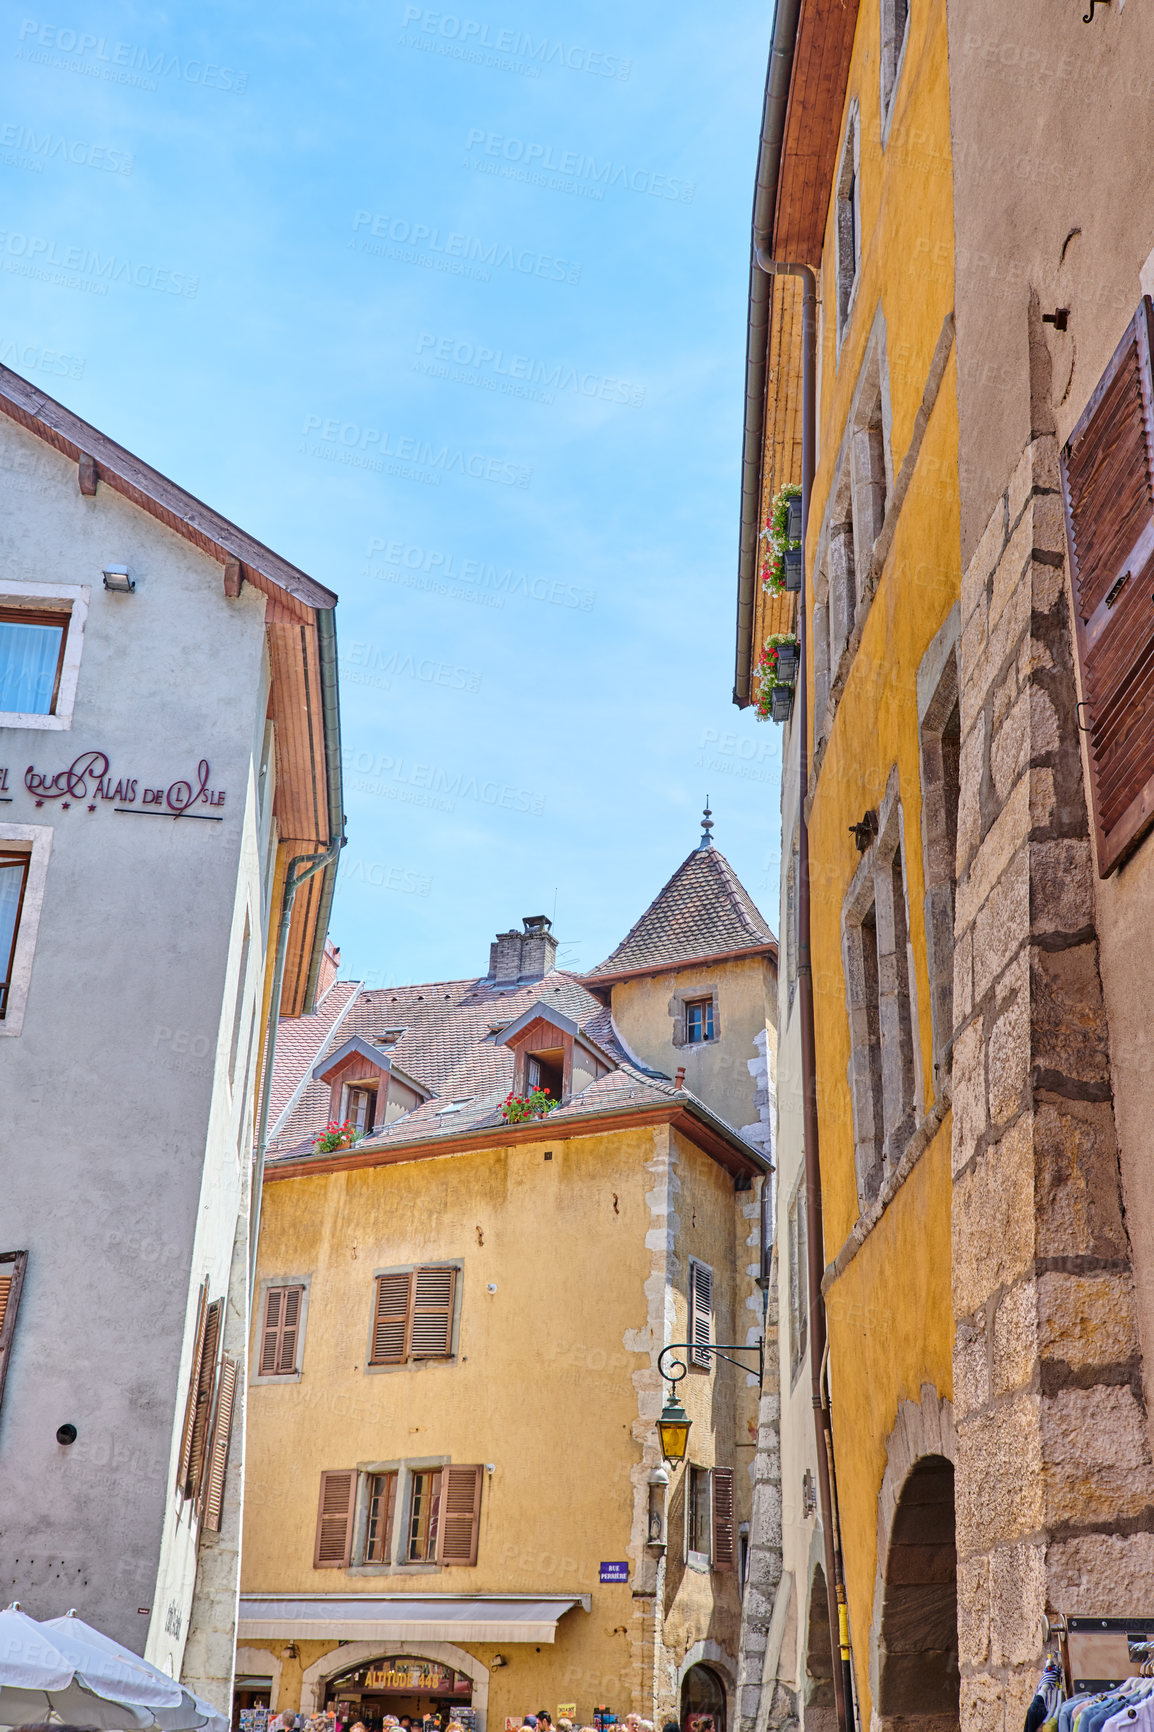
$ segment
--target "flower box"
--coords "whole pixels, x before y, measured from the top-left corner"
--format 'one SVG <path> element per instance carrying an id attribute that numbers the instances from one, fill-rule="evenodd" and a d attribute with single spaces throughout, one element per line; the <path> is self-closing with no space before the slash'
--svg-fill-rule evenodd
<path id="1" fill-rule="evenodd" d="M 770 720 L 779 723 L 783 723 L 791 717 L 794 691 L 792 686 L 775 685 L 772 690 L 770 700 Z"/>

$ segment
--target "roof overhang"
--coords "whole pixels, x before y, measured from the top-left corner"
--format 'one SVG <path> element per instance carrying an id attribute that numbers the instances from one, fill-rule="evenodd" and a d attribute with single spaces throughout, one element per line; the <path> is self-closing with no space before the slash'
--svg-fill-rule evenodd
<path id="1" fill-rule="evenodd" d="M 592 1598 L 588 1593 L 551 1596 L 484 1595 L 400 1595 L 240 1596 L 237 1640 L 244 1641 L 278 1640 L 379 1641 L 388 1642 L 444 1640 L 456 1642 L 554 1643 L 559 1619 L 578 1605 L 590 1612 Z"/>
<path id="2" fill-rule="evenodd" d="M 377 1145 L 358 1144 L 352 1149 L 321 1156 L 270 1158 L 264 1172 L 265 1182 L 394 1164 L 526 1143 L 556 1143 L 613 1131 L 667 1123 L 687 1137 L 734 1177 L 760 1177 L 772 1171 L 772 1163 L 696 1100 L 683 1094 L 671 1096 L 668 1103 L 653 1103 L 632 1107 L 615 1106 L 512 1124 L 504 1124 Z"/>
<path id="3" fill-rule="evenodd" d="M 579 977 L 586 990 L 596 993 L 598 989 L 631 979 L 649 977 L 726 962 L 764 957 L 776 963 L 778 959 L 778 944 L 775 939 L 762 945 L 748 946 L 639 967 L 602 974 L 595 973 Z"/>

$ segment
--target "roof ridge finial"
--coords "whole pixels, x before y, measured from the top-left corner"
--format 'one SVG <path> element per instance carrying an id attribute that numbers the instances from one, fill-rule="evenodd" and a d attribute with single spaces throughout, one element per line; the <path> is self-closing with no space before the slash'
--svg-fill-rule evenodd
<path id="1" fill-rule="evenodd" d="M 713 827 L 709 798 L 707 793 L 705 806 L 703 811 L 702 828 L 702 836 L 698 844 L 698 849 L 702 850 L 713 846 L 712 838 L 710 833 Z"/>

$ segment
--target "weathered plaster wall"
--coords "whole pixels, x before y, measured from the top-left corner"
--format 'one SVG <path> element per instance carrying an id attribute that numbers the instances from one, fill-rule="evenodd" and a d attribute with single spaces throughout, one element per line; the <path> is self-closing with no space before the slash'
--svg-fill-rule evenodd
<path id="1" fill-rule="evenodd" d="M 252 922 L 249 982 L 241 1011 L 246 1035 L 263 959 L 254 764 L 265 722 L 263 599 L 253 591 L 225 600 L 220 566 L 107 488 L 80 495 L 75 465 L 5 418 L 0 423 L 0 465 L 7 501 L 1 540 L 7 581 L 88 583 L 92 596 L 71 726 L 60 731 L 0 728 L 0 762 L 9 766 L 10 805 L 0 805 L 0 825 L 50 826 L 54 833 L 25 1018 L 19 1035 L 0 1039 L 0 1140 L 5 1248 L 28 1248 L 29 1263 L 0 1420 L 0 1452 L 22 1472 L 0 1477 L 0 1523 L 12 1589 L 35 1617 L 76 1607 L 85 1618 L 166 1666 L 179 1668 L 196 1564 L 172 1498 L 174 1427 L 179 1427 L 188 1372 L 190 1291 L 208 1273 L 216 1295 L 229 1281 L 251 1095 L 242 1076 L 230 1088 L 227 1067 L 244 910 Z M 107 752 L 113 774 L 163 788 L 210 760 L 212 786 L 227 790 L 222 823 L 126 818 L 104 801 L 36 804 L 23 784 L 26 766 L 54 775 L 88 750 Z M 111 563 L 128 564 L 138 583 L 133 596 L 104 592 L 100 572 Z M 65 1420 L 78 1426 L 78 1442 L 64 1449 L 54 1435 Z"/>
<path id="2" fill-rule="evenodd" d="M 696 966 L 615 984 L 612 989 L 612 1014 L 626 1045 L 644 1062 L 672 1077 L 684 1065 L 686 1086 L 736 1129 L 760 1124 L 762 1079 L 750 1073 L 750 1061 L 756 1062 L 768 1032 L 770 1063 L 776 1043 L 776 969 L 764 958 Z M 706 997 L 716 987 L 719 1034 L 715 1042 L 676 1047 L 673 1042 L 676 1020 L 675 993 Z"/>

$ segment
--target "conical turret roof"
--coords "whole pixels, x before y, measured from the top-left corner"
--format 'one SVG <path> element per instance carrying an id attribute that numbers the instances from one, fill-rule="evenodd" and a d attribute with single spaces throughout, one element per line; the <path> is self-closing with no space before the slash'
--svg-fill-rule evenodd
<path id="1" fill-rule="evenodd" d="M 591 984 L 660 971 L 686 963 L 760 952 L 776 953 L 776 938 L 727 860 L 707 836 L 681 864 L 614 952 L 584 977 Z"/>

